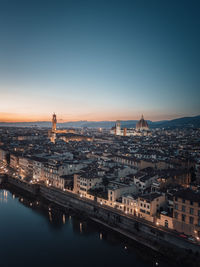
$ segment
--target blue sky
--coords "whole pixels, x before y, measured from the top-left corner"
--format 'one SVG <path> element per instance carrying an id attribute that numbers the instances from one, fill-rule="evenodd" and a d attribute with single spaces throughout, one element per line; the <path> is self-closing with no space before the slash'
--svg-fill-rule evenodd
<path id="1" fill-rule="evenodd" d="M 199 1 L 166 1 L 134 0 L 112 1 L 108 0 L 78 1 L 57 0 L 53 1 L 45 1 L 0 0 L 0 93 L 1 97 L 0 114 L 0 121 L 46 120 L 51 118 L 51 114 L 55 111 L 61 120 L 99 120 L 138 119 L 143 112 L 146 119 L 159 120 L 200 114 L 200 107 L 199 103 L 200 95 L 199 85 L 200 57 L 200 19 L 199 15 L 200 7 Z"/>

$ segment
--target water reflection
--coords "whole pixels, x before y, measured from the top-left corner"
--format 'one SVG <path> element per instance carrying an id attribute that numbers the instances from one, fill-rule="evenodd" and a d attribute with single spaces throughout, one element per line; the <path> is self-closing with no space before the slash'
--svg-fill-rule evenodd
<path id="1" fill-rule="evenodd" d="M 101 232 L 99 235 L 100 240 L 104 239 L 103 238 L 103 236 Z"/>
<path id="2" fill-rule="evenodd" d="M 8 191 L 7 190 L 3 190 L 1 191 L 0 192 L 0 202 L 7 203 L 8 201 Z"/>
<path id="3" fill-rule="evenodd" d="M 29 265 L 32 266 L 75 266 L 116 266 L 132 266 L 149 267 L 153 264 L 155 267 L 155 256 L 151 256 L 153 252 L 131 241 L 126 239 L 120 235 L 109 230 L 91 221 L 89 221 L 81 215 L 76 214 L 72 211 L 61 209 L 55 205 L 47 203 L 43 200 L 39 199 L 29 198 L 21 194 L 10 189 L 9 192 L 5 189 L 0 191 L 0 198 L 2 203 L 12 202 L 19 205 L 15 205 L 15 211 L 21 207 L 27 207 L 23 211 L 26 217 L 30 215 L 30 221 L 34 221 L 33 226 L 38 219 L 39 221 L 39 228 L 30 228 L 32 225 L 24 225 L 23 218 L 14 228 L 14 232 L 27 231 L 29 236 L 30 240 L 38 240 L 34 243 L 28 242 L 29 250 L 33 250 L 37 254 L 37 249 L 40 256 L 40 261 L 44 261 L 43 265 L 38 262 L 34 265 Z M 26 250 L 26 236 L 21 234 L 21 239 L 15 243 L 15 249 L 19 246 L 22 250 Z M 68 258 L 72 258 L 76 263 L 70 264 L 63 264 L 66 260 L 66 252 L 69 251 Z M 47 258 L 43 259 L 40 252 L 41 251 L 45 250 L 49 256 L 49 263 L 46 262 Z M 8 240 L 10 238 L 12 244 L 11 249 L 14 250 L 12 236 L 7 236 Z M 51 265 L 50 261 L 56 261 L 61 263 Z M 35 234 L 31 234 L 31 230 L 36 231 Z M 54 244 L 54 252 L 52 252 L 52 244 Z M 99 261 L 95 259 L 101 254 Z M 87 263 L 89 258 L 91 259 L 91 264 Z M 80 260 L 78 258 L 77 253 L 80 253 Z M 43 227 L 40 233 L 41 224 Z M 22 267 L 26 265 L 18 265 Z M 27 258 L 29 254 L 27 251 Z M 78 259 L 80 262 L 77 264 Z M 40 223 L 40 217 L 42 218 Z"/>
<path id="4" fill-rule="evenodd" d="M 65 224 L 66 223 L 65 214 L 63 214 L 63 224 Z"/>
<path id="5" fill-rule="evenodd" d="M 80 221 L 80 232 L 81 234 L 83 230 L 82 227 L 82 223 Z"/>

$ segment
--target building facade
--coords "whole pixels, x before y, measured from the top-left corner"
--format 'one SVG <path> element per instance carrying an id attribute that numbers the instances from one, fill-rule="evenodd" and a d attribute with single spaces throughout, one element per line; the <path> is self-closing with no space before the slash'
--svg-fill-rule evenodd
<path id="1" fill-rule="evenodd" d="M 173 209 L 173 215 L 174 229 L 179 232 L 198 238 L 200 237 L 200 193 L 196 192 L 191 189 L 187 188 L 188 189 L 183 189 L 177 192 L 174 196 L 173 200 L 174 204 Z"/>

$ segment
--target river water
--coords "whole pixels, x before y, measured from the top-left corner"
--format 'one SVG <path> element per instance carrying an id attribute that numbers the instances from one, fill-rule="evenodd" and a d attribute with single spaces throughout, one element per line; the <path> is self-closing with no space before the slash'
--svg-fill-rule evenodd
<path id="1" fill-rule="evenodd" d="M 156 254 L 134 242 L 126 239 L 118 234 L 92 222 L 82 218 L 74 213 L 64 213 L 49 206 L 45 205 L 38 200 L 25 197 L 15 191 L 1 188 L 0 191 L 0 267 L 12 266 L 29 267 L 35 266 L 39 267 L 52 266 L 58 267 L 67 266 L 107 267 L 137 266 L 139 267 L 162 266 L 166 266 Z"/>

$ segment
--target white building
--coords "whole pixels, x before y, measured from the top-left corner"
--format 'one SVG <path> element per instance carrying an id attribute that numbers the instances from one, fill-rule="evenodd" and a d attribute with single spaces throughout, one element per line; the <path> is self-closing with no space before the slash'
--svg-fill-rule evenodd
<path id="1" fill-rule="evenodd" d="M 58 163 L 55 161 L 49 161 L 49 162 L 44 164 L 44 178 L 46 182 L 47 185 L 56 187 L 57 188 L 64 189 L 65 179 L 64 179 L 60 176 L 64 176 L 73 174 L 78 172 L 83 168 L 87 165 L 86 164 L 77 162 L 78 161 L 66 161 L 62 163 Z"/>
<path id="2" fill-rule="evenodd" d="M 138 215 L 138 196 L 133 194 L 125 194 L 122 196 L 122 200 L 123 208 L 125 209 L 123 209 L 126 214 L 128 214 L 136 216 Z"/>
<path id="3" fill-rule="evenodd" d="M 110 201 L 110 205 L 113 206 L 113 204 L 117 204 L 115 202 L 121 197 L 122 197 L 123 194 L 128 193 L 132 193 L 136 194 L 138 191 L 137 187 L 133 184 L 126 184 L 117 182 L 113 182 L 109 184 L 108 191 L 108 200 Z"/>
<path id="4" fill-rule="evenodd" d="M 140 193 L 141 192 L 142 192 L 149 187 L 155 182 L 157 181 L 158 175 L 156 174 L 152 174 L 152 175 L 144 173 L 139 173 L 133 177 L 134 183 L 138 188 Z"/>

